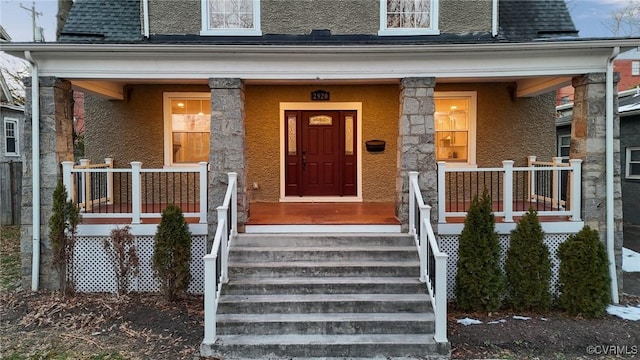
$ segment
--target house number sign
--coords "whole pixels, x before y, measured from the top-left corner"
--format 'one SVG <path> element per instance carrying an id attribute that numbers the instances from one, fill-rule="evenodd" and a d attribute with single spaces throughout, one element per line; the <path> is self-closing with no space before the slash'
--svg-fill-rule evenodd
<path id="1" fill-rule="evenodd" d="M 330 93 L 327 91 L 321 90 L 317 90 L 312 92 L 311 93 L 311 100 L 314 101 L 329 101 L 330 99 Z"/>

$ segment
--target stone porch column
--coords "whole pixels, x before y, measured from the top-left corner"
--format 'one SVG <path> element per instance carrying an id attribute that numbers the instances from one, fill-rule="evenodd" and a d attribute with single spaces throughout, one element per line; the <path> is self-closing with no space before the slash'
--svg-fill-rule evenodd
<path id="1" fill-rule="evenodd" d="M 248 218 L 248 204 L 246 186 L 245 124 L 245 93 L 244 84 L 241 79 L 233 78 L 210 78 L 209 83 L 211 90 L 211 121 L 210 156 L 209 161 L 210 165 L 208 199 L 209 236 L 211 240 L 215 234 L 217 219 L 216 208 L 222 204 L 228 183 L 227 172 L 238 172 L 238 221 L 242 227 Z"/>
<path id="2" fill-rule="evenodd" d="M 571 158 L 583 159 L 582 182 L 582 211 L 585 224 L 598 231 L 602 241 L 606 243 L 606 150 L 605 146 L 606 110 L 606 73 L 593 73 L 574 77 L 572 83 L 575 89 L 570 154 Z M 623 222 L 620 175 L 620 129 L 619 125 L 617 92 L 614 90 L 614 190 L 614 218 L 615 254 L 618 277 L 618 288 L 622 289 L 621 255 L 623 238 Z M 614 82 L 614 89 L 619 79 L 617 73 Z"/>
<path id="3" fill-rule="evenodd" d="M 434 89 L 436 82 L 435 78 L 406 78 L 401 80 L 400 87 L 400 114 L 398 134 L 398 154 L 396 182 L 397 191 L 396 212 L 402 223 L 402 228 L 405 232 L 408 227 L 408 206 L 409 200 L 408 171 L 416 171 L 420 172 L 419 183 L 425 203 L 432 206 L 432 221 L 437 220 L 437 168 L 435 159 L 434 102 Z"/>
<path id="4" fill-rule="evenodd" d="M 61 161 L 74 161 L 73 148 L 73 113 L 71 84 L 67 81 L 53 77 L 40 77 L 40 175 L 40 251 L 40 288 L 49 289 L 57 289 L 59 285 L 58 277 L 52 262 L 52 249 L 49 233 L 48 221 L 52 214 L 52 196 L 58 181 L 61 180 Z M 33 202 L 32 181 L 33 177 L 32 158 L 39 155 L 32 153 L 32 116 L 31 77 L 23 79 L 26 87 L 24 146 L 25 160 L 23 171 L 21 230 L 22 287 L 30 290 L 33 250 Z"/>

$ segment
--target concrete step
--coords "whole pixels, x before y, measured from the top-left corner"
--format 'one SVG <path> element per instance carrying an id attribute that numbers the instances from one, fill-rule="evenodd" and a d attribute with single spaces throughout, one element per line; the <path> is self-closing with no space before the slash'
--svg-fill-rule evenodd
<path id="1" fill-rule="evenodd" d="M 221 295 L 218 305 L 218 314 L 230 314 L 234 313 L 261 314 L 274 313 L 278 314 L 297 313 L 373 313 L 379 312 L 386 313 L 400 312 L 411 313 L 429 312 L 433 310 L 426 294 L 321 294 L 287 295 L 277 294 L 279 295 Z"/>
<path id="2" fill-rule="evenodd" d="M 272 247 L 250 246 L 233 246 L 230 250 L 230 256 L 234 261 L 243 262 L 270 261 L 307 261 L 311 260 L 332 261 L 348 261 L 352 260 L 361 261 L 390 261 L 409 260 L 418 261 L 418 254 L 415 246 L 314 246 L 302 247 L 284 246 Z"/>
<path id="3" fill-rule="evenodd" d="M 269 262 L 238 262 L 231 258 L 229 264 L 229 279 L 263 278 L 302 277 L 419 277 L 419 261 L 299 261 Z"/>
<path id="4" fill-rule="evenodd" d="M 440 352 L 448 353 L 448 349 L 440 349 L 431 335 L 419 334 L 386 334 L 364 335 L 297 335 L 221 335 L 217 343 L 212 346 L 212 353 L 221 358 L 227 359 L 248 358 L 266 358 L 331 357 L 347 358 L 367 356 L 368 358 L 383 357 L 408 357 L 424 359 L 441 359 Z"/>
<path id="5" fill-rule="evenodd" d="M 427 292 L 425 286 L 415 277 L 331 277 L 310 277 L 286 278 L 259 278 L 230 280 L 224 287 L 224 294 L 233 295 L 302 294 L 333 294 L 376 293 L 399 294 L 418 294 Z"/>
<path id="6" fill-rule="evenodd" d="M 313 247 L 324 246 L 407 246 L 415 246 L 415 242 L 412 237 L 406 234 L 390 234 L 368 233 L 355 234 L 239 234 L 231 246 L 243 246 L 276 247 L 280 246 L 289 247 L 304 247 L 309 246 Z"/>
<path id="7" fill-rule="evenodd" d="M 428 334 L 435 330 L 433 313 L 297 313 L 275 314 L 244 314 L 218 314 L 218 321 L 217 334 L 224 335 L 242 334 L 249 335 L 304 334 L 326 334 L 330 335 L 345 334 L 401 334 L 405 333 Z"/>

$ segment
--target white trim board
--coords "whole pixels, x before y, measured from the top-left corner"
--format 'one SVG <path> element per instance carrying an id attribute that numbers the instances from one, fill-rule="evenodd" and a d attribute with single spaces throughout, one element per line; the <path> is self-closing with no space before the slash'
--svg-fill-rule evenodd
<path id="1" fill-rule="evenodd" d="M 561 222 L 541 222 L 541 226 L 543 231 L 548 234 L 568 234 L 577 233 L 584 228 L 584 221 L 563 221 Z M 439 223 L 436 225 L 438 235 L 461 235 L 464 225 L 463 223 Z M 498 234 L 510 234 L 510 232 L 516 228 L 517 222 L 510 223 L 496 223 L 495 228 Z"/>

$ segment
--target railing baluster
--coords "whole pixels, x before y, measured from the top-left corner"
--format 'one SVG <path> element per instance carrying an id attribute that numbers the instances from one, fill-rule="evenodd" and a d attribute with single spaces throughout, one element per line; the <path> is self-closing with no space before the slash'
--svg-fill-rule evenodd
<path id="1" fill-rule="evenodd" d="M 510 160 L 503 161 L 504 173 L 504 202 L 504 222 L 513 222 L 512 205 L 513 207 L 513 165 L 514 161 Z"/>

